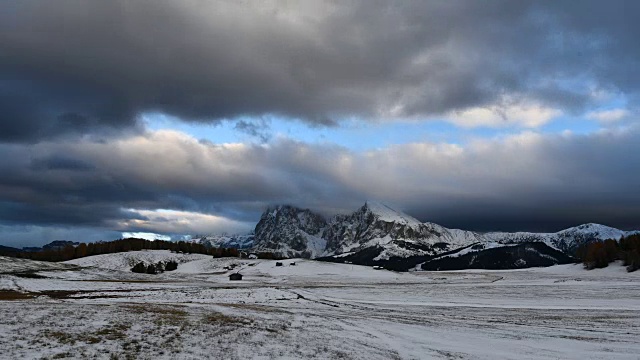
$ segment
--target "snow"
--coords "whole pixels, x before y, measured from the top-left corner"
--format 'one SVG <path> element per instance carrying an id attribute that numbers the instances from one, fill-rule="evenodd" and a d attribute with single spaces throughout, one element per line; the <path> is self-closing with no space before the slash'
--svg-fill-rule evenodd
<path id="1" fill-rule="evenodd" d="M 627 236 L 638 233 L 640 231 L 625 231 L 599 224 L 589 223 L 569 228 L 553 233 L 542 233 L 520 232 L 513 233 L 497 232 L 490 232 L 483 235 L 484 238 L 490 241 L 503 241 L 507 240 L 526 241 L 530 239 L 535 239 L 532 241 L 541 241 L 553 248 L 559 248 L 555 242 L 569 238 L 568 239 L 572 241 L 577 240 L 577 237 L 584 236 L 593 236 L 600 240 L 615 239 L 617 240 L 624 236 Z"/>
<path id="2" fill-rule="evenodd" d="M 0 256 L 0 274 L 3 273 L 28 272 L 36 270 L 61 270 L 74 268 L 74 266 L 67 265 L 59 263 L 36 261 L 24 259 Z"/>
<path id="3" fill-rule="evenodd" d="M 563 265 L 546 268 L 494 271 L 485 270 L 399 273 L 362 266 L 319 262 L 301 259 L 284 260 L 280 268 L 272 260 L 225 258 L 214 259 L 208 256 L 173 254 L 163 251 L 144 251 L 90 257 L 72 261 L 86 267 L 0 258 L 0 295 L 10 290 L 26 297 L 18 300 L 0 300 L 0 358 L 34 358 L 251 359 L 311 359 L 315 358 L 376 359 L 637 359 L 640 352 L 640 272 L 629 273 L 618 263 L 603 269 L 587 271 L 580 265 Z M 157 275 L 135 274 L 125 270 L 126 259 L 158 261 L 174 257 L 181 262 L 176 271 Z M 15 275 L 10 269 L 35 271 L 46 278 L 27 278 Z M 242 281 L 230 282 L 227 276 L 237 270 L 245 276 Z M 223 268 L 236 265 L 232 272 Z"/>
<path id="4" fill-rule="evenodd" d="M 448 257 L 459 257 L 470 253 L 496 248 L 512 246 L 516 246 L 519 244 L 503 244 L 495 242 L 486 242 L 488 243 L 477 244 L 481 248 L 474 248 L 474 246 L 470 246 L 453 253 L 440 256 L 433 259 L 436 259 Z"/>
<path id="5" fill-rule="evenodd" d="M 319 256 L 324 252 L 326 247 L 327 241 L 321 237 L 308 234 L 304 233 L 307 240 L 307 248 L 311 253 L 312 258 Z"/>
<path id="6" fill-rule="evenodd" d="M 378 261 L 381 260 L 387 260 L 392 257 L 407 257 L 417 255 L 422 255 L 426 253 L 426 252 L 420 250 L 406 249 L 397 245 L 392 242 L 393 239 L 388 235 L 383 238 L 374 239 L 366 244 L 364 246 L 383 245 L 384 247 L 381 253 L 372 260 Z"/>
<path id="7" fill-rule="evenodd" d="M 624 231 L 614 228 L 599 224 L 592 223 L 588 223 L 575 227 L 566 229 L 557 233 L 560 234 L 574 233 L 587 234 L 596 233 L 600 236 L 597 237 L 602 240 L 611 239 L 615 239 L 617 240 L 624 236 L 636 232 L 628 232 Z"/>
<path id="8" fill-rule="evenodd" d="M 346 257 L 353 254 L 353 252 L 344 252 L 346 253 L 342 253 L 337 255 L 333 255 L 333 258 L 339 258 Z"/>
<path id="9" fill-rule="evenodd" d="M 395 210 L 382 203 L 374 201 L 367 201 L 365 205 L 379 220 L 392 223 L 393 222 L 400 224 L 407 225 L 411 227 L 418 227 L 423 224 L 416 219 L 408 215 L 401 212 Z"/>
<path id="10" fill-rule="evenodd" d="M 187 254 L 173 253 L 168 250 L 144 250 L 142 251 L 134 251 L 121 253 L 107 254 L 93 256 L 71 260 L 63 263 L 86 267 L 97 267 L 116 270 L 128 271 L 136 264 L 142 262 L 146 264 L 155 264 L 161 262 L 175 261 L 179 264 L 197 260 L 210 259 L 212 256 L 200 254 Z"/>

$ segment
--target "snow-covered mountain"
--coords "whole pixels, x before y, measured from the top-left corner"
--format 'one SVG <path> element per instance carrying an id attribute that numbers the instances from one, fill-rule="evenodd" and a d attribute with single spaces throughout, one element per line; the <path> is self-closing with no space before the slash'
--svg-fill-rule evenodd
<path id="1" fill-rule="evenodd" d="M 270 252 L 287 257 L 300 257 L 313 258 L 318 256 L 326 250 L 326 240 L 322 237 L 327 224 L 326 220 L 320 215 L 314 213 L 307 209 L 301 209 L 287 205 L 282 205 L 267 209 L 262 215 L 255 229 L 255 238 L 253 251 L 260 252 Z"/>
<path id="2" fill-rule="evenodd" d="M 392 257 L 404 257 L 420 255 L 433 255 L 471 244 L 479 241 L 478 234 L 471 232 L 459 230 L 451 230 L 432 223 L 423 223 L 408 215 L 394 210 L 383 204 L 376 202 L 368 202 L 355 212 L 348 215 L 338 215 L 331 219 L 324 234 L 327 244 L 324 254 L 328 256 L 337 255 L 344 257 L 367 249 L 371 252 L 377 252 L 375 260 L 386 260 Z"/>
<path id="3" fill-rule="evenodd" d="M 566 255 L 573 256 L 580 245 L 596 240 L 617 239 L 639 231 L 624 231 L 606 226 L 592 223 L 566 229 L 555 233 L 508 232 L 495 232 L 483 233 L 447 228 L 434 223 L 423 222 L 379 202 L 369 201 L 353 213 L 337 215 L 327 220 L 322 216 L 309 210 L 287 205 L 271 207 L 264 212 L 253 233 L 242 235 L 212 235 L 195 237 L 194 241 L 213 247 L 231 247 L 261 252 L 270 252 L 282 257 L 306 257 L 338 262 L 350 262 L 369 265 L 376 264 L 392 265 L 395 269 L 406 269 L 416 264 L 435 259 L 439 256 L 453 253 L 465 247 L 464 254 L 476 252 L 486 258 L 486 253 L 490 253 L 492 258 L 499 253 L 511 256 L 525 253 L 508 250 L 492 250 L 496 248 L 520 244 L 541 243 L 551 249 L 542 249 L 539 245 L 519 247 L 525 249 L 534 249 L 543 257 L 555 251 L 560 251 Z M 527 255 L 530 264 L 543 262 L 533 260 L 531 250 Z"/>
<path id="4" fill-rule="evenodd" d="M 572 255 L 580 245 L 596 240 L 616 239 L 637 233 L 639 231 L 625 231 L 599 224 L 589 223 L 570 228 L 554 233 L 541 233 L 519 232 L 514 233 L 494 232 L 484 234 L 485 241 L 495 241 L 506 244 L 529 242 L 542 242 L 553 248 L 563 251 L 564 253 Z"/>
<path id="5" fill-rule="evenodd" d="M 517 244 L 541 243 L 551 249 L 542 249 L 540 245 L 530 245 L 519 247 L 519 249 L 531 249 L 535 247 L 542 257 L 556 249 L 571 257 L 580 245 L 595 240 L 615 239 L 638 232 L 628 232 L 597 224 L 586 224 L 570 228 L 554 233 L 541 233 L 519 232 L 513 233 L 499 232 L 481 233 L 456 229 L 449 229 L 434 223 L 424 223 L 408 215 L 393 209 L 381 203 L 369 201 L 353 213 L 344 215 L 337 215 L 327 221 L 323 217 L 308 210 L 285 205 L 267 209 L 263 214 L 255 230 L 254 251 L 272 252 L 284 257 L 309 257 L 338 262 L 350 262 L 362 264 L 393 264 L 397 268 L 406 268 L 412 261 L 417 264 L 466 247 L 468 252 L 480 251 Z M 491 250 L 490 254 L 503 253 L 512 256 L 525 253 L 519 252 Z M 476 244 L 484 244 L 481 246 L 470 247 Z M 528 250 L 529 260 L 532 252 Z M 530 259 L 529 263 L 536 263 Z"/>
<path id="6" fill-rule="evenodd" d="M 253 232 L 248 234 L 231 234 L 209 235 L 199 235 L 192 238 L 192 241 L 205 245 L 207 247 L 222 248 L 226 248 L 247 249 L 253 247 L 255 236 Z"/>

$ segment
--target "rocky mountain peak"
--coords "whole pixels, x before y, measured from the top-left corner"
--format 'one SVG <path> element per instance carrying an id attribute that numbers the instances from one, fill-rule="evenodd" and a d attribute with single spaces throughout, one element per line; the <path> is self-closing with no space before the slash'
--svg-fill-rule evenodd
<path id="1" fill-rule="evenodd" d="M 326 253 L 344 253 L 358 250 L 367 247 L 378 247 L 388 249 L 399 249 L 401 253 L 407 244 L 412 247 L 416 246 L 421 248 L 425 247 L 423 243 L 436 235 L 432 229 L 409 215 L 399 212 L 384 204 L 376 201 L 367 201 L 360 209 L 349 215 L 339 215 L 330 220 L 329 225 L 324 235 L 327 241 Z"/>
<path id="2" fill-rule="evenodd" d="M 267 209 L 262 215 L 255 229 L 254 250 L 274 252 L 286 257 L 315 257 L 324 251 L 326 244 L 323 238 L 323 232 L 327 225 L 326 220 L 321 215 L 314 213 L 308 209 L 302 209 L 289 205 L 278 205 Z"/>

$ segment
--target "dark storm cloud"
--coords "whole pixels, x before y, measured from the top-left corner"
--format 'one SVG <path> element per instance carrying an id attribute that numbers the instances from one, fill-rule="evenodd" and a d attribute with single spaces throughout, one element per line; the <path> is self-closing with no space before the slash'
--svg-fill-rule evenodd
<path id="1" fill-rule="evenodd" d="M 50 156 L 50 157 L 34 159 L 31 162 L 31 168 L 35 170 L 68 170 L 83 171 L 90 170 L 94 169 L 94 166 L 80 160 L 64 156 Z"/>
<path id="2" fill-rule="evenodd" d="M 6 71 L 0 71 L 0 141 L 25 141 L 32 142 L 40 139 L 64 137 L 70 135 L 93 133 L 112 133 L 124 128 L 136 130 L 135 117 L 136 109 L 129 106 L 126 99 L 115 97 L 110 91 L 98 89 L 87 83 L 75 83 L 70 79 L 58 76 L 54 79 L 39 78 L 36 73 L 21 77 L 20 71 L 5 77 Z"/>
<path id="3" fill-rule="evenodd" d="M 321 125 L 335 124 L 344 116 L 367 118 L 437 115 L 456 110 L 511 101 L 533 101 L 575 112 L 586 106 L 593 90 L 620 91 L 629 96 L 638 95 L 640 47 L 637 41 L 640 26 L 634 17 L 640 10 L 638 1 L 545 1 L 517 1 L 339 2 L 125 1 L 42 1 L 3 2 L 0 18 L 0 139 L 12 141 L 37 140 L 71 132 L 83 134 L 125 128 L 136 124 L 138 114 L 147 111 L 165 112 L 185 120 L 214 121 L 242 116 L 281 115 Z"/>
<path id="4" fill-rule="evenodd" d="M 0 219 L 2 219 L 2 223 L 11 224 L 65 225 L 68 226 L 98 226 L 103 225 L 109 221 L 132 217 L 138 217 L 123 211 L 113 204 L 105 203 L 86 204 L 73 201 L 73 195 L 68 194 L 57 203 L 30 203 L 8 202 L 0 202 Z"/>

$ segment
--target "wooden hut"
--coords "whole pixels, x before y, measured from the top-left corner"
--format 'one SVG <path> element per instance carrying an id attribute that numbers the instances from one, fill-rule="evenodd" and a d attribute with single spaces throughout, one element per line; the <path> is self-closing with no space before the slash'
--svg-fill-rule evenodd
<path id="1" fill-rule="evenodd" d="M 229 280 L 232 281 L 238 281 L 242 280 L 242 274 L 238 273 L 231 273 L 233 274 L 229 275 Z"/>

